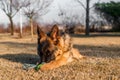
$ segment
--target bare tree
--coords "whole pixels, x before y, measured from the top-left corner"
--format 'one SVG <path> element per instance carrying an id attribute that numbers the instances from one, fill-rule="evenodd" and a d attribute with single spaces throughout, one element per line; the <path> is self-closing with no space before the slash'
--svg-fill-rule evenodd
<path id="1" fill-rule="evenodd" d="M 89 15 L 90 7 L 89 9 L 90 5 L 89 7 L 90 1 L 91 0 L 86 0 L 86 32 L 85 30 L 86 35 L 89 35 L 90 28 L 89 25 Z"/>
<path id="2" fill-rule="evenodd" d="M 33 20 L 36 16 L 38 16 L 36 17 L 41 16 L 45 14 L 50 10 L 46 9 L 49 7 L 53 0 L 27 0 L 27 3 L 25 3 L 30 5 L 28 6 L 23 9 L 24 13 L 27 17 L 29 20 L 31 28 L 31 35 L 33 39 Z"/>
<path id="3" fill-rule="evenodd" d="M 75 0 L 79 3 L 80 3 L 81 6 L 85 9 L 86 13 L 86 27 L 85 34 L 88 35 L 89 35 L 90 29 L 89 22 L 90 22 L 89 20 L 90 16 L 89 18 L 90 13 L 89 15 L 90 11 L 90 8 L 91 10 L 94 6 L 95 5 L 91 6 L 90 7 L 90 2 L 93 0 L 86 0 L 86 7 L 83 3 L 83 2 L 80 1 L 82 0 Z M 101 1 L 99 0 L 98 1 L 97 3 Z"/>
<path id="4" fill-rule="evenodd" d="M 23 2 L 26 2 L 23 0 L 0 0 L 0 7 L 2 10 L 7 16 L 10 22 L 11 34 L 12 35 L 14 35 L 14 25 L 13 27 L 14 24 L 13 22 L 13 18 L 17 13 L 23 6 Z"/>
<path id="5" fill-rule="evenodd" d="M 79 22 L 80 21 L 78 16 L 80 15 L 74 14 L 74 13 L 72 13 L 74 11 L 70 10 L 70 12 L 69 13 L 67 9 L 62 8 L 59 6 L 59 12 L 58 12 L 58 15 L 60 18 L 61 19 L 61 23 L 65 25 L 65 28 L 67 30 L 70 30 L 66 32 L 68 32 L 71 31 L 71 32 L 74 32 L 72 31 L 73 30 L 72 28 L 74 28 L 76 24 L 79 24 L 80 22 Z M 72 29 L 72 30 L 71 30 Z"/>

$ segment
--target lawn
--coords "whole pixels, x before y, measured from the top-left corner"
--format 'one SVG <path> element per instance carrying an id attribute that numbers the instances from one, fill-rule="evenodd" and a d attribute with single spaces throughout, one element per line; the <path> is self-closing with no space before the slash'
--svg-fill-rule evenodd
<path id="1" fill-rule="evenodd" d="M 35 35 L 32 41 L 31 40 L 30 36 L 26 36 L 21 39 L 17 38 L 17 34 L 16 36 L 11 36 L 8 34 L 0 34 L 0 80 L 120 80 L 120 37 L 118 34 L 117 36 L 113 35 L 95 35 L 87 37 L 79 35 L 72 35 L 72 42 L 74 43 L 74 47 L 79 49 L 80 53 L 83 55 L 87 56 L 87 58 L 86 59 L 82 59 L 78 61 L 75 61 L 73 62 L 58 68 L 52 70 L 41 72 L 43 71 L 35 71 L 34 69 L 24 70 L 23 68 L 23 64 L 26 63 L 30 63 L 35 64 L 38 60 L 39 58 L 37 54 L 37 38 Z"/>

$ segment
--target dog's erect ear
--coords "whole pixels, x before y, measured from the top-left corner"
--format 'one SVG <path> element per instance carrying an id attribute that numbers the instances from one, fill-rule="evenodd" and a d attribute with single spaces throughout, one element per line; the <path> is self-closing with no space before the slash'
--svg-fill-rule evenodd
<path id="1" fill-rule="evenodd" d="M 46 37 L 46 35 L 37 24 L 37 34 L 40 39 L 44 37 Z"/>
<path id="2" fill-rule="evenodd" d="M 60 34 L 59 29 L 57 25 L 54 25 L 51 30 L 50 35 L 51 38 L 54 39 L 56 39 L 59 35 L 60 37 Z"/>

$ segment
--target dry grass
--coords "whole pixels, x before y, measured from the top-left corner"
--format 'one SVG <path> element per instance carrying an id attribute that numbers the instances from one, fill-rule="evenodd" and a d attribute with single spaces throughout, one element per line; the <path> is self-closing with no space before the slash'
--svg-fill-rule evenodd
<path id="1" fill-rule="evenodd" d="M 30 36 L 22 39 L 17 39 L 16 35 L 12 37 L 7 34 L 0 34 L 0 80 L 120 80 L 120 36 L 93 36 L 89 37 L 79 36 L 76 37 L 75 35 L 73 38 L 73 42 L 75 45 L 74 47 L 78 48 L 83 55 L 88 56 L 86 57 L 88 58 L 77 61 L 76 61 L 67 65 L 63 66 L 59 68 L 48 71 L 43 72 L 39 71 L 37 72 L 33 70 L 23 70 L 22 65 L 25 63 L 36 63 L 36 62 L 39 58 L 38 59 L 36 48 L 37 44 L 36 43 L 36 35 L 32 42 Z"/>

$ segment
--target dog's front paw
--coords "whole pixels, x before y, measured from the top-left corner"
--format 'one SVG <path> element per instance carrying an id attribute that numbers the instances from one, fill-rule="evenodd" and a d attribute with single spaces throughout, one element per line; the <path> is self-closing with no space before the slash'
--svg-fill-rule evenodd
<path id="1" fill-rule="evenodd" d="M 43 71 L 49 70 L 49 66 L 48 66 L 44 64 L 44 65 L 41 66 L 40 70 Z"/>

